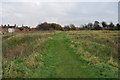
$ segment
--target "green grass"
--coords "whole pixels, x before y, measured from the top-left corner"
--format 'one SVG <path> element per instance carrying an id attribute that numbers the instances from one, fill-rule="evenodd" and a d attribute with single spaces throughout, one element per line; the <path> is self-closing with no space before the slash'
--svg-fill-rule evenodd
<path id="1" fill-rule="evenodd" d="M 118 65 L 117 58 L 118 54 L 117 49 L 117 42 L 119 46 L 119 41 L 115 39 L 119 38 L 118 31 L 69 31 L 67 32 L 58 32 L 52 33 L 54 32 L 39 33 L 21 34 L 17 34 L 4 39 L 3 44 L 3 55 L 4 53 L 3 60 L 3 77 L 6 78 L 56 78 L 117 78 L 118 76 Z M 20 52 L 23 51 L 22 53 Z"/>
<path id="2" fill-rule="evenodd" d="M 18 34 L 14 36 L 8 38 L 3 41 L 3 77 L 8 78 L 13 78 L 18 77 L 16 78 L 25 77 L 33 77 L 31 76 L 34 72 L 37 65 L 38 68 L 40 66 L 42 62 L 40 64 L 40 57 L 37 61 L 37 56 L 41 57 L 41 55 L 44 50 L 43 51 L 44 46 L 51 35 L 55 34 L 54 33 L 50 33 L 48 32 L 46 33 L 38 33 L 22 34 Z"/>
<path id="3" fill-rule="evenodd" d="M 91 72 L 87 72 L 88 67 L 86 66 L 85 68 L 85 64 L 80 62 L 77 58 L 78 57 L 73 54 L 74 53 L 72 49 L 69 48 L 69 39 L 64 36 L 66 34 L 61 33 L 63 34 L 60 33 L 60 34 L 54 36 L 52 40 L 49 43 L 51 44 L 48 44 L 48 48 L 45 54 L 47 55 L 44 58 L 45 61 L 44 64 L 41 69 L 42 72 L 41 77 L 44 78 L 72 78 L 87 77 L 92 77 L 95 75 L 90 74 L 89 73 Z M 84 75 L 83 72 L 86 72 Z M 87 75 L 89 74 L 89 75 L 90 76 L 85 76 Z"/>

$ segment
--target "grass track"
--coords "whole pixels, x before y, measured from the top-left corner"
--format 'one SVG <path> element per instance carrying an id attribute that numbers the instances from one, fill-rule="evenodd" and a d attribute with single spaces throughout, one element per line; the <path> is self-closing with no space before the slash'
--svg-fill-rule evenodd
<path id="1" fill-rule="evenodd" d="M 9 64 L 6 64 L 9 62 L 4 61 L 5 65 L 3 66 L 4 68 L 4 73 L 5 71 L 4 77 L 11 77 L 23 78 L 21 77 L 28 78 L 115 78 L 117 77 L 117 73 L 116 69 L 115 69 L 109 65 L 105 64 L 98 63 L 97 66 L 93 64 L 94 65 L 89 65 L 89 63 L 85 60 L 88 60 L 88 57 L 82 56 L 80 55 L 86 54 L 86 52 L 89 48 L 89 46 L 100 46 L 93 44 L 85 45 L 87 42 L 80 42 L 81 38 L 75 41 L 75 40 L 71 38 L 71 35 L 70 35 L 65 32 L 59 32 L 52 35 L 46 36 L 42 35 L 40 40 L 39 33 L 37 38 L 35 38 L 36 33 L 33 37 L 32 37 L 30 41 L 35 40 L 32 42 L 36 42 L 31 46 L 30 44 L 30 50 L 32 46 L 34 48 L 33 52 L 29 51 L 32 53 L 27 56 L 17 58 L 12 61 L 8 61 L 12 63 L 13 63 L 11 67 L 11 72 L 10 70 L 8 75 L 7 69 L 9 69 Z M 29 41 L 30 38 L 26 36 L 24 40 Z M 94 48 L 91 50 L 95 49 L 97 51 L 100 49 L 98 48 Z M 14 38 L 12 39 L 10 43 L 13 43 Z M 87 50 L 83 50 L 84 48 L 88 47 Z M 44 42 L 42 44 L 41 40 L 43 40 Z M 20 40 L 23 39 L 22 36 Z M 18 42 L 22 42 L 18 40 L 17 38 Z M 44 41 L 44 37 L 45 37 L 45 41 Z M 79 41 L 79 45 L 78 43 L 77 41 Z M 88 51 L 90 54 L 92 53 Z M 19 44 L 17 43 L 16 43 L 17 45 Z M 95 61 L 95 59 L 92 60 Z M 16 38 L 14 39 L 16 40 Z M 82 43 L 83 45 L 81 45 Z M 15 46 L 15 43 L 14 44 Z M 78 49 L 80 50 L 77 50 Z M 92 64 L 92 61 L 91 62 Z M 5 67 L 6 66 L 8 67 Z M 112 68 L 109 68 L 110 67 Z"/>
<path id="2" fill-rule="evenodd" d="M 44 58 L 45 61 L 44 66 L 42 66 L 41 70 L 42 74 L 41 72 L 41 77 L 46 78 L 85 78 L 89 77 L 87 78 L 97 77 L 97 75 L 92 73 L 91 75 L 92 69 L 90 71 L 90 66 L 87 66 L 87 64 L 82 62 L 83 61 L 80 61 L 74 53 L 74 50 L 73 49 L 69 47 L 69 40 L 68 36 L 65 35 L 65 33 L 60 33 L 55 35 L 54 35 L 52 39 L 50 41 L 47 47 L 46 56 Z"/>

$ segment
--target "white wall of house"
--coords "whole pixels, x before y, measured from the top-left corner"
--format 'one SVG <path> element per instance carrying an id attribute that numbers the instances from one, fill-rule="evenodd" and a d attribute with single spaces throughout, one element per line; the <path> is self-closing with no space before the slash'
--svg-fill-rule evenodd
<path id="1" fill-rule="evenodd" d="M 8 28 L 8 32 L 11 33 L 13 33 L 15 31 L 14 28 Z"/>

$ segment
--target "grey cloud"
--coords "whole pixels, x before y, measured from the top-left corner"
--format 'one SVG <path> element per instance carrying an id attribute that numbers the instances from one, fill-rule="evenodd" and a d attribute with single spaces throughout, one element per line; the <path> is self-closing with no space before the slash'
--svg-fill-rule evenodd
<path id="1" fill-rule="evenodd" d="M 46 21 L 51 22 L 56 22 L 63 25 L 70 24 L 72 23 L 78 26 L 86 23 L 96 21 L 94 20 L 105 21 L 110 22 L 111 21 L 115 23 L 117 23 L 118 12 L 117 11 L 118 5 L 117 7 L 117 2 L 101 2 L 103 3 L 95 2 L 85 2 L 87 3 L 79 2 L 60 2 L 62 3 L 54 2 L 40 2 L 42 3 L 36 2 L 33 3 L 29 2 L 5 2 L 7 3 L 3 3 L 3 9 L 2 14 L 3 12 L 2 18 L 3 20 L 3 24 L 7 24 L 7 23 L 11 24 L 15 24 L 15 23 L 19 25 L 24 24 L 32 26 L 36 26 L 38 23 Z"/>

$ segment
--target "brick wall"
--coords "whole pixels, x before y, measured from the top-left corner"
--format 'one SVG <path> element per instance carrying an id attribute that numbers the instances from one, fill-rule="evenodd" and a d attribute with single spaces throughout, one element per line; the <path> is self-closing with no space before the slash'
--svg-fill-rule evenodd
<path id="1" fill-rule="evenodd" d="M 8 28 L 2 28 L 2 32 L 4 33 L 8 33 Z"/>

